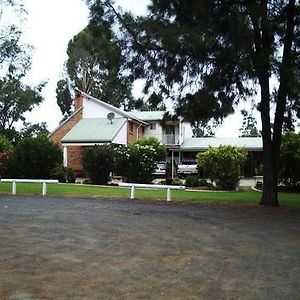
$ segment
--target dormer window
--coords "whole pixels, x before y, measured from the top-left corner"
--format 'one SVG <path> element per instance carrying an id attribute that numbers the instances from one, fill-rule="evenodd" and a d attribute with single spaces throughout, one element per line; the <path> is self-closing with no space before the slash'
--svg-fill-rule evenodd
<path id="1" fill-rule="evenodd" d="M 156 130 L 156 123 L 151 123 L 149 124 L 150 126 L 150 130 Z"/>

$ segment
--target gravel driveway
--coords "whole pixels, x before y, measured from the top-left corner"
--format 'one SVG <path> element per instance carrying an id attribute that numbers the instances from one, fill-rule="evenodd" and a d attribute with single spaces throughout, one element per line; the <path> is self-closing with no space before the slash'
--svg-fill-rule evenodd
<path id="1" fill-rule="evenodd" d="M 0 196 L 0 299 L 211 299 L 299 299 L 300 291 L 300 210 L 295 208 L 268 208 L 248 206 L 208 205 L 190 205 L 143 203 L 138 201 L 56 198 L 52 197 L 26 197 Z"/>

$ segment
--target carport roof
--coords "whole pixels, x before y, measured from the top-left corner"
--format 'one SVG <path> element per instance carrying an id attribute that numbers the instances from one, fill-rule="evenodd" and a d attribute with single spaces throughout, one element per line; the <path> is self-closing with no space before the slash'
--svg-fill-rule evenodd
<path id="1" fill-rule="evenodd" d="M 166 111 L 131 111 L 130 113 L 135 116 L 135 117 L 144 121 L 151 121 L 158 120 L 162 120 Z"/>
<path id="2" fill-rule="evenodd" d="M 126 121 L 126 118 L 115 118 L 112 122 L 106 118 L 86 118 L 88 119 L 83 119 L 78 122 L 62 139 L 62 143 L 95 143 L 112 142 Z"/>
<path id="3" fill-rule="evenodd" d="M 242 147 L 249 151 L 262 151 L 263 148 L 262 143 L 262 137 L 251 137 L 229 138 L 220 138 L 214 137 L 212 138 L 189 138 L 184 140 L 180 147 L 179 151 L 203 151 L 210 147 L 218 147 L 221 145 L 229 145 L 233 146 Z"/>

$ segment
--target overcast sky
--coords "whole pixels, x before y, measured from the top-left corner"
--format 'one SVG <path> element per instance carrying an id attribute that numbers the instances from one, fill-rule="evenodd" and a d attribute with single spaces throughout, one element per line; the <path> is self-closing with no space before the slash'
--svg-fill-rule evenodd
<path id="1" fill-rule="evenodd" d="M 86 26 L 88 21 L 88 10 L 82 0 L 24 0 L 25 7 L 28 13 L 27 20 L 23 27 L 23 39 L 34 47 L 32 55 L 32 68 L 26 77 L 26 83 L 31 84 L 37 84 L 43 81 L 48 81 L 47 86 L 43 89 L 44 102 L 37 108 L 27 114 L 27 120 L 34 123 L 41 122 L 47 122 L 48 130 L 52 131 L 58 124 L 62 117 L 60 110 L 56 103 L 56 84 L 60 77 L 64 63 L 67 58 L 66 51 L 67 45 L 69 40 Z M 216 135 L 223 137 L 233 137 L 238 136 L 242 121 L 240 114 L 227 118 L 223 126 L 217 130 Z M 116 2 L 126 10 L 131 10 L 137 14 L 145 13 L 148 0 L 120 0 Z"/>

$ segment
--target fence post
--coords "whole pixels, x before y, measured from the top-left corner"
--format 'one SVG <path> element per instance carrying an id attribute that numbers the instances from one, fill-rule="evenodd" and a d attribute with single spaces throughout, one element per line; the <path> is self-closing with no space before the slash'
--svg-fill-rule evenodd
<path id="1" fill-rule="evenodd" d="M 15 195 L 16 195 L 16 183 L 14 180 L 12 183 L 12 194 Z"/>
<path id="2" fill-rule="evenodd" d="M 133 184 L 131 187 L 131 199 L 135 199 L 135 187 Z"/>
<path id="3" fill-rule="evenodd" d="M 47 190 L 46 183 L 47 182 L 43 182 L 42 185 L 42 194 L 43 196 L 46 195 Z"/>
<path id="4" fill-rule="evenodd" d="M 171 190 L 169 187 L 167 190 L 167 201 L 171 201 Z"/>

